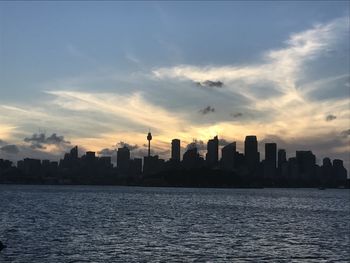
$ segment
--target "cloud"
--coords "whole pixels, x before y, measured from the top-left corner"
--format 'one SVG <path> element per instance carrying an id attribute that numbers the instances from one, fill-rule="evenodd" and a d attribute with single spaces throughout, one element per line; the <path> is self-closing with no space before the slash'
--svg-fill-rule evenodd
<path id="1" fill-rule="evenodd" d="M 97 152 L 99 154 L 97 155 L 105 156 L 109 156 L 116 155 L 117 151 L 118 150 L 114 149 L 105 148 Z"/>
<path id="2" fill-rule="evenodd" d="M 349 136 L 350 136 L 350 129 L 346 129 L 348 130 L 345 130 L 340 133 L 343 138 L 345 138 Z"/>
<path id="3" fill-rule="evenodd" d="M 137 149 L 132 151 L 130 154 L 132 158 L 143 158 L 143 157 L 148 155 L 148 149 L 144 148 L 139 148 Z M 154 152 L 151 148 L 151 153 L 153 156 Z M 158 151 L 157 154 L 159 154 Z"/>
<path id="4" fill-rule="evenodd" d="M 211 107 L 212 106 L 208 106 L 198 111 L 202 114 L 205 115 L 212 112 L 215 112 L 215 108 Z"/>
<path id="5" fill-rule="evenodd" d="M 47 137 L 45 133 L 36 134 L 36 133 L 29 137 L 24 138 L 24 141 L 28 143 L 31 143 L 31 147 L 34 149 L 46 149 L 46 146 L 49 145 L 61 146 L 62 145 L 68 145 L 71 143 L 70 142 L 65 140 L 64 137 L 65 136 L 59 136 L 55 133 Z"/>
<path id="6" fill-rule="evenodd" d="M 117 147 L 123 148 L 121 147 L 126 147 L 131 151 L 138 149 L 139 147 L 137 144 L 133 145 L 127 143 L 122 141 L 121 140 L 118 144 L 117 142 Z"/>
<path id="7" fill-rule="evenodd" d="M 18 147 L 15 145 L 5 145 L 1 147 L 0 150 L 5 153 L 10 154 L 18 154 L 20 152 Z"/>
<path id="8" fill-rule="evenodd" d="M 191 150 L 189 149 L 197 148 L 198 151 L 206 150 L 206 144 L 201 140 L 193 139 L 193 142 L 189 143 L 186 147 L 186 150 Z"/>
<path id="9" fill-rule="evenodd" d="M 243 115 L 243 113 L 239 112 L 235 113 L 232 113 L 229 115 L 235 118 L 242 117 Z"/>
<path id="10" fill-rule="evenodd" d="M 110 120 L 125 122 L 130 126 L 136 126 L 154 130 L 168 130 L 168 127 L 178 128 L 183 126 L 185 115 L 177 114 L 157 105 L 151 103 L 146 100 L 141 92 L 137 92 L 130 94 L 125 94 L 121 95 L 113 93 L 95 93 L 72 91 L 47 91 L 47 93 L 55 96 L 56 97 L 53 103 L 64 109 L 70 110 L 78 114 L 87 113 L 89 117 L 93 114 L 98 114 L 97 118 L 104 116 Z"/>
<path id="11" fill-rule="evenodd" d="M 6 142 L 0 139 L 0 146 L 7 144 L 6 143 Z"/>
<path id="12" fill-rule="evenodd" d="M 326 119 L 327 122 L 334 120 L 337 118 L 335 115 L 330 114 L 328 115 L 327 115 L 325 119 Z"/>
<path id="13" fill-rule="evenodd" d="M 241 138 L 248 134 L 255 134 L 262 138 L 268 133 L 282 135 L 287 142 L 292 142 L 307 136 L 320 141 L 327 135 L 332 128 L 339 138 L 342 131 L 348 129 L 349 112 L 349 98 L 317 100 L 306 92 L 313 82 L 319 78 L 312 78 L 305 72 L 313 66 L 307 63 L 327 64 L 320 60 L 327 50 L 336 49 L 331 45 L 337 40 L 339 32 L 348 34 L 348 19 L 338 19 L 326 24 L 319 24 L 308 30 L 292 34 L 283 45 L 278 48 L 264 52 L 255 62 L 250 64 L 212 65 L 203 66 L 178 64 L 173 67 L 156 68 L 151 76 L 144 72 L 131 81 L 127 77 L 115 72 L 106 79 L 105 74 L 95 73 L 90 76 L 77 77 L 75 81 L 49 84 L 46 89 L 55 89 L 47 92 L 41 109 L 23 105 L 17 107 L 1 105 L 0 138 L 9 141 L 16 137 L 23 138 L 33 130 L 37 130 L 39 125 L 63 127 L 62 131 L 54 130 L 59 133 L 69 134 L 69 139 L 91 150 L 107 149 L 116 142 L 116 138 L 142 146 L 149 128 L 155 133 L 151 146 L 157 145 L 160 149 L 167 149 L 172 138 L 177 137 L 186 145 L 193 138 L 209 139 L 218 134 L 230 140 Z M 198 119 L 198 110 L 207 105 L 215 105 L 215 114 Z M 333 86 L 334 68 L 326 85 L 319 85 L 315 92 L 324 86 L 331 87 L 333 93 L 338 93 L 337 88 Z M 325 123 L 325 115 L 336 112 L 337 122 Z M 224 88 L 210 87 L 209 83 L 204 84 L 208 80 L 224 83 Z M 208 90 L 190 87 L 195 81 L 207 86 Z M 113 90 L 103 91 L 95 87 L 113 86 Z M 244 112 L 244 123 L 235 118 L 241 117 L 238 111 Z M 225 109 L 232 109 L 233 104 L 237 110 L 230 115 Z M 129 86 L 141 87 L 144 92 L 137 92 Z M 335 75 L 344 75 L 344 72 L 336 72 Z M 4 131 L 5 123 L 10 129 Z M 158 149 L 152 147 L 157 154 Z M 344 60 L 349 56 L 345 53 Z M 93 88 L 94 92 L 86 91 Z M 216 93 L 211 92 L 215 88 Z"/>
<path id="14" fill-rule="evenodd" d="M 230 142 L 225 139 L 219 139 L 219 146 L 225 146 L 229 144 Z"/>
<path id="15" fill-rule="evenodd" d="M 105 148 L 97 152 L 99 155 L 106 156 L 116 156 L 118 150 L 115 148 Z M 139 147 L 139 146 L 135 144 L 136 145 L 132 145 L 122 141 L 120 141 L 120 142 L 116 144 L 117 149 L 118 148 L 127 147 L 130 151 L 134 151 L 140 148 Z"/>
<path id="16" fill-rule="evenodd" d="M 288 99 L 298 99 L 300 96 L 296 82 L 301 78 L 305 62 L 314 60 L 321 56 L 338 40 L 341 35 L 347 34 L 348 30 L 348 17 L 343 17 L 326 24 L 317 24 L 311 29 L 290 35 L 289 39 L 285 43 L 285 47 L 279 49 L 266 51 L 262 56 L 263 62 L 254 64 L 241 66 L 237 65 L 215 66 L 210 65 L 202 67 L 191 65 L 179 65 L 172 67 L 167 67 L 157 68 L 151 72 L 159 79 L 174 78 L 182 80 L 190 80 L 201 83 L 209 79 L 219 79 L 229 83 L 238 82 L 243 83 L 243 86 L 235 85 L 225 85 L 233 91 L 243 93 L 247 98 L 254 99 L 258 99 L 248 85 L 259 83 L 267 83 L 284 94 L 288 95 Z"/>
<path id="17" fill-rule="evenodd" d="M 215 88 L 213 87 L 219 88 L 223 87 L 224 83 L 220 81 L 216 81 L 207 80 L 200 82 L 195 82 L 197 86 L 208 88 L 208 87 L 211 88 Z"/>

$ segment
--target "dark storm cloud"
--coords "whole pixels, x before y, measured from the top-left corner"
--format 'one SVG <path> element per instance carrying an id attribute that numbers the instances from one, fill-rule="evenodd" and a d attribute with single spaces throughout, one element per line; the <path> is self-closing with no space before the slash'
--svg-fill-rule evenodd
<path id="1" fill-rule="evenodd" d="M 24 141 L 28 143 L 31 143 L 31 147 L 34 149 L 44 149 L 47 147 L 44 145 L 54 145 L 58 146 L 63 145 L 68 145 L 71 143 L 70 142 L 65 140 L 64 137 L 65 136 L 59 136 L 55 133 L 47 137 L 45 133 L 42 133 L 38 134 L 34 134 L 30 137 L 28 137 L 24 138 Z"/>
<path id="2" fill-rule="evenodd" d="M 237 113 L 232 113 L 229 115 L 235 118 L 238 118 L 243 116 L 243 113 L 239 112 Z"/>
<path id="3" fill-rule="evenodd" d="M 224 83 L 220 81 L 216 81 L 206 80 L 207 81 L 199 82 L 195 82 L 197 86 L 205 88 L 219 88 L 223 87 Z"/>
<path id="4" fill-rule="evenodd" d="M 333 120 L 337 118 L 335 115 L 330 114 L 326 116 L 326 121 L 328 121 L 328 122 Z"/>
<path id="5" fill-rule="evenodd" d="M 5 145 L 1 147 L 0 150 L 5 153 L 10 154 L 18 154 L 19 152 L 19 148 L 15 145 Z"/>
<path id="6" fill-rule="evenodd" d="M 345 138 L 349 136 L 350 136 L 350 129 L 346 130 L 345 130 L 341 132 L 341 136 Z"/>
<path id="7" fill-rule="evenodd" d="M 206 144 L 201 140 L 194 139 L 192 143 L 191 143 L 186 146 L 186 150 L 189 150 L 195 148 L 200 151 L 201 150 L 206 150 Z"/>
<path id="8" fill-rule="evenodd" d="M 211 107 L 212 106 L 208 106 L 198 111 L 202 114 L 205 115 L 212 112 L 215 112 L 215 108 Z"/>
<path id="9" fill-rule="evenodd" d="M 115 150 L 117 149 L 113 149 L 106 148 L 102 149 L 103 150 L 96 152 L 100 155 L 105 156 L 110 156 L 115 155 L 117 151 Z"/>
<path id="10" fill-rule="evenodd" d="M 131 151 L 135 150 L 139 148 L 139 146 L 135 144 L 136 145 L 132 145 L 122 141 L 121 140 L 118 144 L 117 142 L 117 147 L 123 148 L 121 147 L 126 147 Z"/>

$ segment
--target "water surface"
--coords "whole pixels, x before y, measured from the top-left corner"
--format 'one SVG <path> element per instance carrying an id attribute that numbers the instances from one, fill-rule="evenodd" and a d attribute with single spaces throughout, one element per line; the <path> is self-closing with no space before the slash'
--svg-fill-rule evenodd
<path id="1" fill-rule="evenodd" d="M 350 190 L 286 189 L 220 189 L 152 188 L 92 186 L 28 186 L 0 185 L 0 240 L 9 247 L 0 252 L 0 262 L 167 262 L 350 262 Z"/>

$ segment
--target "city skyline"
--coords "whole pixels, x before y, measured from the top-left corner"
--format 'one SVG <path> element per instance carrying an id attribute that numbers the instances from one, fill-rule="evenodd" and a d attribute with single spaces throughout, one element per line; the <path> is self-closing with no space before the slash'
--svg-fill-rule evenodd
<path id="1" fill-rule="evenodd" d="M 249 135 L 245 137 L 244 154 L 236 150 L 236 142 L 224 142 L 219 140 L 218 135 L 207 141 L 205 158 L 198 150 L 198 143 L 189 144 L 181 156 L 181 142 L 178 138 L 171 141 L 171 158 L 164 160 L 155 153 L 151 154 L 151 141 L 153 137 L 149 130 L 146 138 L 148 142 L 147 153 L 141 158 L 133 158 L 130 154 L 131 145 L 124 144 L 115 151 L 117 162 L 113 164 L 111 155 L 105 156 L 96 156 L 96 152 L 88 151 L 79 155 L 78 146 L 75 146 L 58 161 L 44 160 L 29 158 L 17 161 L 16 165 L 7 160 L 0 159 L 0 183 L 78 184 L 97 184 L 159 186 L 225 187 L 337 187 L 341 188 L 348 187 L 349 179 L 343 160 L 337 159 L 323 158 L 321 165 L 316 164 L 316 157 L 312 150 L 297 150 L 294 157 L 287 158 L 285 149 L 277 148 L 277 143 L 265 143 L 264 158 L 258 148 L 258 141 L 256 135 Z M 220 156 L 219 144 L 223 145 Z"/>
<path id="2" fill-rule="evenodd" d="M 244 163 L 249 167 L 253 167 L 263 162 L 274 168 L 280 167 L 282 163 L 297 157 L 298 153 L 302 153 L 309 152 L 313 154 L 312 149 L 298 149 L 293 153 L 289 153 L 286 149 L 279 147 L 276 142 L 268 141 L 270 142 L 259 141 L 256 135 L 249 135 L 245 136 L 244 145 L 244 149 L 237 148 L 237 141 L 228 141 L 224 139 L 219 139 L 217 135 L 210 139 L 206 143 L 202 141 L 194 140 L 185 147 L 181 146 L 181 140 L 175 138 L 170 141 L 168 151 L 170 154 L 167 159 L 163 157 L 158 153 L 152 149 L 151 142 L 153 138 L 150 130 L 145 138 L 148 143 L 145 151 L 140 151 L 137 156 L 130 154 L 139 146 L 122 142 L 118 143 L 113 151 L 104 151 L 96 152 L 85 149 L 78 151 L 78 145 L 68 150 L 74 159 L 80 158 L 86 156 L 92 155 L 97 158 L 109 158 L 109 162 L 117 167 L 125 160 L 139 159 L 143 159 L 156 156 L 158 158 L 165 161 L 172 161 L 181 162 L 186 154 L 192 150 L 195 150 L 199 157 L 206 161 L 209 167 L 214 167 L 220 162 L 224 161 L 233 163 L 234 161 L 226 157 L 233 153 L 244 156 Z M 315 155 L 314 165 L 319 165 L 324 163 L 325 159 L 330 159 L 328 155 L 321 159 Z M 28 156 L 23 159 L 35 159 Z M 54 161 L 56 160 L 45 159 L 45 161 Z M 37 134 L 34 138 L 41 138 Z M 59 162 L 63 160 L 60 155 Z"/>
<path id="3" fill-rule="evenodd" d="M 288 158 L 297 150 L 313 150 L 320 165 L 324 157 L 344 160 L 346 168 L 350 169 L 349 90 L 349 3 L 341 1 L 323 2 L 251 3 L 238 2 L 200 3 L 129 3 L 61 2 L 57 3 L 43 2 L 0 2 L 1 15 L 0 110 L 0 158 L 18 160 L 28 157 L 57 160 L 75 144 L 81 149 L 104 153 L 113 153 L 119 145 L 131 145 L 131 155 L 142 157 L 147 149 L 143 131 L 151 129 L 153 136 L 152 145 L 162 158 L 170 158 L 169 142 L 175 137 L 181 140 L 183 147 L 195 141 L 202 144 L 217 135 L 229 142 L 237 141 L 237 150 L 243 152 L 245 134 L 257 134 L 261 153 L 265 142 L 276 142 L 278 147 L 286 149 Z"/>

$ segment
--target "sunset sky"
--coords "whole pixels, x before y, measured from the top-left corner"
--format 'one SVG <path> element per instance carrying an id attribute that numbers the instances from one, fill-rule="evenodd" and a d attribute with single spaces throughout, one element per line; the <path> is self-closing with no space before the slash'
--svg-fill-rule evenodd
<path id="1" fill-rule="evenodd" d="M 113 149 L 126 143 L 132 146 L 132 156 L 141 156 L 145 153 L 146 134 L 152 130 L 154 152 L 165 158 L 169 158 L 170 142 L 173 138 L 181 139 L 183 148 L 194 140 L 203 148 L 208 139 L 216 135 L 229 142 L 237 141 L 239 151 L 243 151 L 243 140 L 246 135 L 255 134 L 260 142 L 259 151 L 264 155 L 263 142 L 278 142 L 278 148 L 286 148 L 288 157 L 295 156 L 295 150 L 313 150 L 320 162 L 326 156 L 343 159 L 349 170 L 350 136 L 350 98 L 349 1 L 293 2 L 130 2 L 30 2 L 0 2 L 0 158 L 16 160 L 26 157 L 57 159 L 75 144 L 81 147 L 81 152 L 91 150 L 105 154 L 114 154 Z"/>

